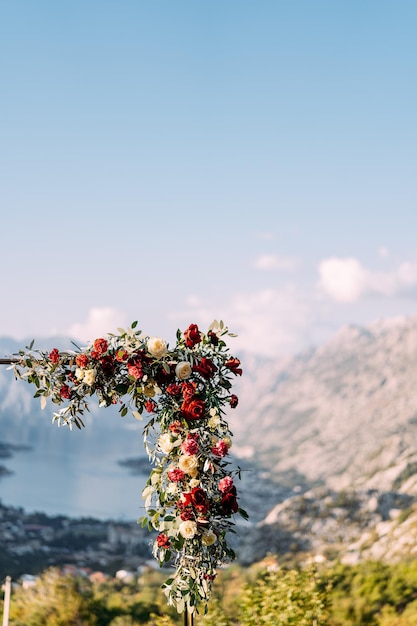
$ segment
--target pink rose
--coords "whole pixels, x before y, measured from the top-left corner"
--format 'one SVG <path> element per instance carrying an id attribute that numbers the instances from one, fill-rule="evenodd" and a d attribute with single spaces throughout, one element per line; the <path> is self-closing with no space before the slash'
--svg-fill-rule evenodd
<path id="1" fill-rule="evenodd" d="M 185 475 L 183 471 L 179 468 L 173 468 L 175 469 L 169 470 L 167 474 L 169 479 L 173 482 L 179 482 L 183 479 Z"/>
<path id="2" fill-rule="evenodd" d="M 231 476 L 226 476 L 220 480 L 218 484 L 218 488 L 220 492 L 225 493 L 229 492 L 233 487 L 234 485 L 233 480 Z"/>
<path id="3" fill-rule="evenodd" d="M 215 447 L 212 448 L 212 454 L 218 457 L 222 458 L 227 455 L 229 449 L 227 445 L 224 441 L 223 442 L 222 440 L 217 443 Z"/>
<path id="4" fill-rule="evenodd" d="M 187 438 L 181 445 L 181 451 L 185 454 L 190 455 L 194 455 L 198 453 L 199 449 L 198 445 L 194 438 Z"/>

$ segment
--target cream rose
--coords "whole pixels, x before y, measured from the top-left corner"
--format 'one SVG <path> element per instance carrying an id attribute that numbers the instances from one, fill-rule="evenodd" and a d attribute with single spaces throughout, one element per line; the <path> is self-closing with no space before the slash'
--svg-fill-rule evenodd
<path id="1" fill-rule="evenodd" d="M 179 490 L 177 484 L 173 482 L 172 482 L 168 484 L 166 488 L 166 493 L 173 495 L 177 493 L 178 493 Z"/>
<path id="2" fill-rule="evenodd" d="M 203 545 L 207 546 L 211 546 L 212 545 L 216 542 L 217 538 L 216 534 L 211 530 L 207 530 L 209 531 L 204 532 L 202 536 L 202 541 Z"/>
<path id="3" fill-rule="evenodd" d="M 214 415 L 208 420 L 207 424 L 209 428 L 213 430 L 217 428 L 220 424 L 220 420 L 221 422 L 219 415 Z"/>
<path id="4" fill-rule="evenodd" d="M 190 475 L 194 475 L 198 465 L 198 459 L 196 455 L 184 455 L 179 458 L 178 463 L 179 468 L 185 473 Z"/>
<path id="5" fill-rule="evenodd" d="M 189 481 L 188 485 L 189 489 L 192 489 L 200 485 L 200 480 L 196 479 L 197 478 L 193 478 Z"/>
<path id="6" fill-rule="evenodd" d="M 190 363 L 187 361 L 183 361 L 178 363 L 175 369 L 175 371 L 176 375 L 179 380 L 184 380 L 190 377 L 192 370 Z"/>
<path id="7" fill-rule="evenodd" d="M 197 532 L 197 523 L 191 520 L 187 520 L 182 522 L 179 526 L 179 533 L 186 539 L 192 539 L 195 535 Z"/>
<path id="8" fill-rule="evenodd" d="M 160 448 L 165 454 L 169 454 L 173 449 L 175 444 L 171 441 L 171 437 L 169 433 L 165 433 L 165 434 L 160 435 L 158 439 L 158 444 Z"/>
<path id="9" fill-rule="evenodd" d="M 167 351 L 167 346 L 166 342 L 162 339 L 157 337 L 150 337 L 147 343 L 147 347 L 152 356 L 156 358 L 160 358 L 166 355 Z"/>
<path id="10" fill-rule="evenodd" d="M 78 367 L 77 367 L 75 371 L 75 377 L 80 381 L 84 378 L 85 372 L 84 370 Z"/>
<path id="11" fill-rule="evenodd" d="M 85 370 L 83 381 L 88 385 L 93 385 L 95 381 L 95 370 L 91 369 L 87 370 Z"/>

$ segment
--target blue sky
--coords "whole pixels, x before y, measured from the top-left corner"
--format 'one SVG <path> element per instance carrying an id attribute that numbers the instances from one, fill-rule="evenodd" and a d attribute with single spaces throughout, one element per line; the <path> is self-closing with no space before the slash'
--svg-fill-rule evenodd
<path id="1" fill-rule="evenodd" d="M 3 2 L 0 7 L 0 77 L 2 88 L 0 128 L 1 271 L 0 335 L 41 338 L 56 333 L 86 341 L 137 319 L 146 333 L 173 339 L 176 328 L 195 322 L 203 327 L 221 317 L 238 336 L 236 347 L 274 356 L 290 354 L 330 338 L 344 323 L 367 324 L 382 318 L 417 313 L 417 186 L 417 47 L 415 41 L 416 3 L 378 0 L 340 2 L 308 1 L 124 1 L 54 2 Z"/>

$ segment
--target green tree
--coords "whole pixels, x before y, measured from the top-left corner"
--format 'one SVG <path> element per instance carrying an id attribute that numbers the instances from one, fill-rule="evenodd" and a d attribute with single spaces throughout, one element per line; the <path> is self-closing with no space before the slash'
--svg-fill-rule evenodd
<path id="1" fill-rule="evenodd" d="M 27 589 L 18 589 L 14 594 L 10 612 L 10 622 L 12 626 L 97 626 L 97 620 L 95 614 L 91 611 L 92 591 L 92 585 L 88 580 L 80 579 L 69 576 L 62 576 L 56 569 L 48 569 L 39 579 L 34 586 Z"/>
<path id="2" fill-rule="evenodd" d="M 321 577 L 312 569 L 287 571 L 279 569 L 278 571 L 263 573 L 252 583 L 246 586 L 241 598 L 240 618 L 242 626 L 323 626 L 329 623 L 329 586 L 325 579 Z"/>

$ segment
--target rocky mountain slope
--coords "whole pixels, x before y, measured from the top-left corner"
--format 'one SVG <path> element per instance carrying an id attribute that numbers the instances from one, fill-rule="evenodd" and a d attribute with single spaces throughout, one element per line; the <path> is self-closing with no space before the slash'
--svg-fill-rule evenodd
<path id="1" fill-rule="evenodd" d="M 346 327 L 325 345 L 288 359 L 261 359 L 251 355 L 239 355 L 245 371 L 236 388 L 240 405 L 229 416 L 234 434 L 233 454 L 244 471 L 240 489 L 242 505 L 250 511 L 252 523 L 242 526 L 239 551 L 242 562 L 251 562 L 272 551 L 282 555 L 321 559 L 340 558 L 351 561 L 369 557 L 395 559 L 414 554 L 417 540 L 417 372 L 417 316 L 378 322 L 366 328 Z M 2 425 L 2 440 L 21 444 L 36 443 L 36 437 L 51 437 L 52 427 L 33 400 L 31 390 L 21 383 L 16 383 L 10 373 L 0 369 L 0 418 Z M 119 418 L 118 414 L 107 423 L 103 438 L 112 437 L 115 446 L 123 444 Z M 1 354 L 9 354 L 17 348 L 0 339 Z M 96 428 L 95 413 L 87 429 Z M 40 430 L 40 419 L 48 426 Z"/>
<path id="2" fill-rule="evenodd" d="M 259 525 L 244 538 L 241 557 L 249 562 L 270 551 L 283 554 L 301 553 L 327 559 L 331 555 L 354 561 L 364 557 L 395 558 L 415 553 L 417 520 L 414 504 L 417 494 L 417 318 L 383 321 L 366 328 L 349 327 L 342 330 L 326 345 L 282 363 L 262 362 L 251 373 L 251 384 L 245 387 L 242 380 L 240 416 L 232 421 L 236 436 L 248 460 L 263 467 L 266 476 L 292 490 L 292 494 L 276 505 Z"/>

